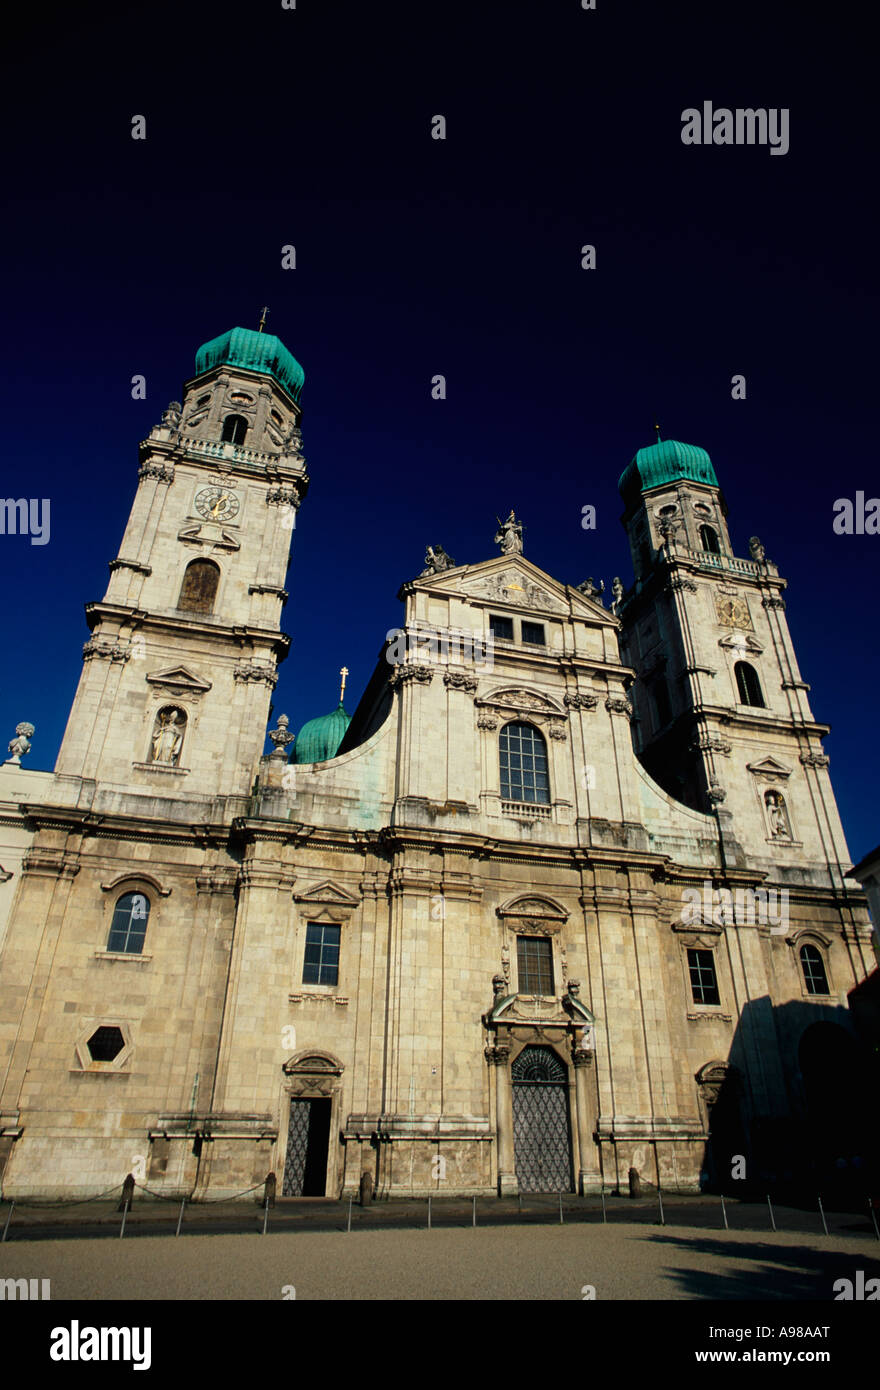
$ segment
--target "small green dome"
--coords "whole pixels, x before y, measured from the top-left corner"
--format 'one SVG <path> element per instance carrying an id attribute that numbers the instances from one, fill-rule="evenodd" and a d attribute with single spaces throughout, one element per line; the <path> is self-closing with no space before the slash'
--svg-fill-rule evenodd
<path id="1" fill-rule="evenodd" d="M 205 343 L 198 349 L 195 361 L 196 371 L 199 375 L 220 364 L 235 365 L 271 375 L 298 402 L 304 380 L 304 370 L 277 336 L 237 327 Z"/>
<path id="2" fill-rule="evenodd" d="M 639 493 L 679 479 L 687 479 L 718 487 L 718 481 L 708 453 L 700 447 L 673 440 L 658 440 L 655 444 L 639 449 L 619 480 L 618 488 L 625 501 L 629 502 Z"/>
<path id="3" fill-rule="evenodd" d="M 299 764 L 307 764 L 325 761 L 334 757 L 352 720 L 341 701 L 337 708 L 329 714 L 307 721 L 302 727 L 297 737 L 294 747 L 293 761 Z"/>

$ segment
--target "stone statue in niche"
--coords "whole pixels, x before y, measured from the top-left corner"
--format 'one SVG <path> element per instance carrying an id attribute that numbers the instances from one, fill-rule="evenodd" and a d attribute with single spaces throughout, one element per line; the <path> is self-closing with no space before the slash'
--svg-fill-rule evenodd
<path id="1" fill-rule="evenodd" d="M 779 839 L 791 839 L 791 831 L 784 799 L 780 792 L 771 790 L 765 793 L 765 802 L 767 807 L 768 819 L 772 837 Z"/>
<path id="2" fill-rule="evenodd" d="M 157 716 L 151 743 L 151 762 L 175 768 L 178 764 L 182 747 L 186 716 L 182 710 L 173 707 L 160 710 Z"/>

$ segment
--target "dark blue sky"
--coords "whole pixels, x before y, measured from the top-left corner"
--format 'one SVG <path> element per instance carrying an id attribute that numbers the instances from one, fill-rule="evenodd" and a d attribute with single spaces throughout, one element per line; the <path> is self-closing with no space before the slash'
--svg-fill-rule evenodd
<path id="1" fill-rule="evenodd" d="M 875 720 L 878 658 L 870 609 L 876 589 L 880 537 L 832 534 L 834 499 L 878 491 L 874 460 L 875 280 L 873 52 L 855 28 L 860 11 L 809 4 L 669 5 L 547 0 L 543 3 L 385 4 L 253 1 L 241 7 L 152 4 L 107 16 L 58 6 L 18 20 L 8 46 L 6 176 L 3 495 L 51 498 L 51 543 L 0 536 L 5 655 L 0 727 L 4 743 L 22 718 L 36 724 L 31 766 L 53 765 L 81 666 L 85 602 L 102 596 L 136 486 L 137 445 L 191 372 L 198 344 L 237 324 L 256 327 L 258 306 L 306 370 L 303 431 L 312 484 L 295 533 L 285 626 L 294 639 L 274 700 L 295 726 L 336 704 L 339 666 L 351 668 L 347 707 L 354 709 L 387 630 L 399 620 L 398 586 L 422 569 L 425 544 L 439 541 L 461 563 L 490 557 L 496 516 L 514 506 L 524 522 L 526 556 L 564 582 L 632 577 L 615 482 L 658 418 L 664 434 L 707 447 L 727 498 L 737 554 L 757 532 L 789 581 L 788 618 L 815 717 L 834 726 L 825 749 L 853 857 L 877 844 Z M 717 106 L 790 108 L 790 149 L 683 146 L 680 112 L 707 100 Z M 132 374 L 147 376 L 147 401 L 130 400 Z M 598 507 L 598 531 L 580 529 L 584 504 Z M 597 246 L 597 270 L 581 270 L 580 246 Z M 430 139 L 431 116 L 447 116 L 447 140 Z M 147 141 L 130 140 L 132 115 L 146 116 Z M 732 374 L 747 376 L 747 400 L 731 400 Z M 280 269 L 283 244 L 296 245 L 297 270 Z M 445 374 L 448 399 L 431 400 L 430 379 Z"/>

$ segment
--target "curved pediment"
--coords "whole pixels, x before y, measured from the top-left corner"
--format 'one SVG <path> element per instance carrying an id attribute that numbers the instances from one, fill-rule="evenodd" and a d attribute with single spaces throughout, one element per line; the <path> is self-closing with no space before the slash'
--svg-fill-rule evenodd
<path id="1" fill-rule="evenodd" d="M 475 705 L 526 713 L 551 714 L 558 717 L 567 718 L 567 711 L 544 694 L 518 686 L 512 686 L 499 689 L 475 701 Z"/>
<path id="2" fill-rule="evenodd" d="M 496 909 L 498 917 L 518 917 L 541 918 L 559 921 L 567 920 L 569 913 L 556 901 L 548 897 L 531 893 L 518 895 Z"/>

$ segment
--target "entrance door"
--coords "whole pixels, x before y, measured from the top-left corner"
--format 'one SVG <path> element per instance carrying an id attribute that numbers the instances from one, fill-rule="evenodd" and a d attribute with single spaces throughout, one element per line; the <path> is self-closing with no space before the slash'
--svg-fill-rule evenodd
<path id="1" fill-rule="evenodd" d="M 291 1098 L 287 1147 L 282 1192 L 282 1196 L 325 1196 L 330 1122 L 331 1100 L 327 1098 L 305 1099 Z"/>
<path id="2" fill-rule="evenodd" d="M 513 1093 L 513 1121 L 516 1173 L 520 1192 L 569 1192 L 573 1190 L 573 1169 L 568 1100 L 567 1069 L 557 1054 L 547 1047 L 528 1046 L 517 1056 L 512 1067 Z"/>

